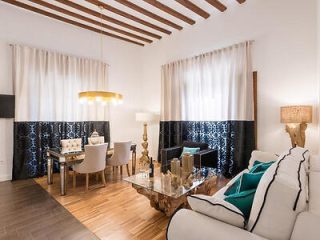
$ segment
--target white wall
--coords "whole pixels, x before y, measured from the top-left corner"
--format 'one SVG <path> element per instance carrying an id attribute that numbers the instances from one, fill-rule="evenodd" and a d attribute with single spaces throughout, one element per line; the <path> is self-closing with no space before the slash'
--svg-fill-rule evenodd
<path id="1" fill-rule="evenodd" d="M 8 43 L 19 43 L 46 49 L 55 50 L 64 53 L 80 56 L 99 59 L 100 57 L 100 38 L 98 34 L 88 31 L 23 10 L 8 5 L 4 3 L 0 3 L 0 94 L 12 94 L 11 59 L 11 51 Z M 140 54 L 142 47 L 109 38 L 105 38 L 104 45 L 104 51 L 105 61 L 110 64 L 109 73 L 109 84 L 110 90 L 119 92 L 124 95 L 124 104 L 119 106 L 111 106 L 110 111 L 111 137 L 112 141 L 123 140 L 131 140 L 138 143 L 140 142 L 142 128 L 139 124 L 135 122 L 135 112 L 140 110 L 140 98 L 138 93 L 140 89 L 141 73 Z M 8 120 L 0 119 L 0 180 L 11 179 L 13 147 L 13 120 Z"/>
<path id="2" fill-rule="evenodd" d="M 105 59 L 110 65 L 109 77 L 110 83 L 110 90 L 119 91 L 125 95 L 125 104 L 110 109 L 111 135 L 112 140 L 120 140 L 131 139 L 137 143 L 141 143 L 142 128 L 141 124 L 135 122 L 135 112 L 144 110 L 156 112 L 160 112 L 160 66 L 171 61 L 196 55 L 247 40 L 255 40 L 253 52 L 253 59 L 254 69 L 258 71 L 258 109 L 259 113 L 258 122 L 258 148 L 262 150 L 280 152 L 290 146 L 290 141 L 279 119 L 279 107 L 288 104 L 312 104 L 314 108 L 314 123 L 310 124 L 307 130 L 307 141 L 306 145 L 313 153 L 318 151 L 319 134 L 317 125 L 319 85 L 317 77 L 317 70 L 316 59 L 320 56 L 317 52 L 317 29 L 316 21 L 317 15 L 316 0 L 308 0 L 301 4 L 301 0 L 252 0 L 240 5 L 232 0 L 226 12 L 213 14 L 210 18 L 164 38 L 160 41 L 142 48 L 137 46 L 109 38 L 105 38 Z M 0 93 L 12 93 L 10 48 L 8 43 L 19 43 L 85 57 L 99 58 L 99 36 L 94 33 L 53 20 L 0 3 Z M 7 179 L 11 177 L 12 151 L 12 146 L 4 143 L 13 141 L 12 120 L 0 119 L 0 180 Z M 149 129 L 149 140 L 151 156 L 156 157 L 158 145 L 158 125 L 151 125 Z"/>
<path id="3" fill-rule="evenodd" d="M 316 37 L 317 33 L 316 24 L 316 0 L 308 0 L 301 4 L 301 0 L 253 0 L 239 6 L 234 0 L 225 13 L 215 14 L 205 21 L 200 22 L 155 44 L 147 46 L 143 50 L 144 64 L 143 68 L 144 78 L 144 92 L 147 93 L 144 103 L 146 109 L 160 111 L 160 66 L 171 61 L 189 57 L 247 40 L 254 40 L 253 55 L 254 70 L 258 70 L 258 148 L 267 151 L 281 152 L 290 146 L 290 140 L 284 129 L 284 125 L 280 123 L 280 106 L 295 104 L 312 104 L 314 108 L 314 122 L 307 127 L 306 146 L 313 152 L 318 152 L 319 140 L 317 123 L 318 113 L 318 81 L 316 75 L 317 70 L 316 63 L 316 52 L 317 46 Z M 152 153 L 156 153 L 158 141 L 158 127 L 155 126 L 150 134 L 153 138 Z"/>

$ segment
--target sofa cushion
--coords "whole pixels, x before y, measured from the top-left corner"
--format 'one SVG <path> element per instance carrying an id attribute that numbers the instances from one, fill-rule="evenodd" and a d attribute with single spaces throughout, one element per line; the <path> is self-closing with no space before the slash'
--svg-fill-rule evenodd
<path id="1" fill-rule="evenodd" d="M 235 181 L 237 181 L 238 178 L 244 173 L 246 173 L 250 171 L 247 169 L 245 169 L 239 173 L 229 181 L 226 185 L 228 187 L 232 185 Z"/>
<path id="2" fill-rule="evenodd" d="M 279 158 L 278 157 L 277 155 L 272 153 L 266 152 L 255 150 L 253 151 L 252 151 L 250 160 L 249 161 L 248 169 L 250 170 L 252 167 L 255 161 L 257 160 L 261 162 L 266 162 L 275 161 Z"/>
<path id="3" fill-rule="evenodd" d="M 275 161 L 265 162 L 255 161 L 252 167 L 249 172 L 252 173 L 265 172 L 274 162 L 275 164 Z"/>
<path id="4" fill-rule="evenodd" d="M 231 184 L 231 185 L 227 187 L 226 191 L 224 193 L 225 196 L 228 196 L 239 192 L 241 181 L 242 177 L 244 173 L 242 175 L 235 179 L 237 180 L 232 183 L 234 184 Z"/>
<path id="5" fill-rule="evenodd" d="M 227 188 L 224 194 L 225 196 L 229 196 L 233 194 L 239 193 L 239 192 L 252 189 L 256 189 L 261 178 L 264 172 L 262 171 L 255 173 L 244 173 L 236 179 L 236 181 Z"/>
<path id="6" fill-rule="evenodd" d="M 263 170 L 262 172 L 252 173 L 244 173 L 241 178 L 241 182 L 240 185 L 238 193 L 239 192 L 245 191 L 247 190 L 256 189 L 264 173 Z"/>
<path id="7" fill-rule="evenodd" d="M 308 150 L 301 148 L 293 148 L 281 155 L 276 163 L 272 164 L 262 177 L 257 189 L 256 194 L 254 199 L 248 224 L 248 229 L 252 232 L 260 235 L 266 238 L 275 239 L 289 239 L 298 213 L 306 209 L 306 172 L 303 164 L 309 157 Z"/>
<path id="8" fill-rule="evenodd" d="M 240 210 L 233 205 L 227 202 L 220 198 L 212 196 L 200 195 L 192 195 L 188 197 L 188 202 L 190 206 L 193 210 L 208 216 L 224 222 L 235 226 L 243 228 L 245 221 L 244 216 Z"/>
<path id="9" fill-rule="evenodd" d="M 246 219 L 250 218 L 249 217 L 253 201 L 256 190 L 257 189 L 249 189 L 251 190 L 247 190 L 230 195 L 226 197 L 225 198 L 224 200 L 229 203 L 230 203 L 239 209 L 243 214 L 245 218 Z"/>
<path id="10" fill-rule="evenodd" d="M 182 154 L 181 152 L 180 158 L 182 158 L 185 153 L 189 153 L 190 155 L 194 155 L 196 153 L 200 151 L 200 147 L 190 148 L 192 147 L 183 147 Z"/>

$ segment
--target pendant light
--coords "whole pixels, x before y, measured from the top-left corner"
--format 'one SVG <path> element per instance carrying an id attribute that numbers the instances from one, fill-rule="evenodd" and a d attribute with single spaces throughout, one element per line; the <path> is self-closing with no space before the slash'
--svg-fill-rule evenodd
<path id="1" fill-rule="evenodd" d="M 123 101 L 123 95 L 119 93 L 106 91 L 85 91 L 79 93 L 79 98 L 81 103 L 86 103 L 90 105 L 96 102 L 101 104 L 102 105 L 106 105 L 106 103 L 110 102 L 114 104 L 121 104 Z M 101 62 L 103 62 L 103 19 L 102 14 L 103 8 L 104 7 L 100 6 L 101 21 L 100 36 L 100 54 Z"/>

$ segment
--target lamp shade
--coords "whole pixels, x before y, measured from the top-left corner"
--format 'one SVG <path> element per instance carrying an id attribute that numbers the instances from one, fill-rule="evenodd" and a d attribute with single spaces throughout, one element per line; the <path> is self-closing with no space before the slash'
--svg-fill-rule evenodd
<path id="1" fill-rule="evenodd" d="M 155 117 L 155 114 L 151 113 L 143 112 L 139 113 L 136 113 L 136 121 L 140 122 L 144 122 L 145 123 L 154 121 Z"/>
<path id="2" fill-rule="evenodd" d="M 311 123 L 312 121 L 312 106 L 285 106 L 281 107 L 281 123 Z"/>

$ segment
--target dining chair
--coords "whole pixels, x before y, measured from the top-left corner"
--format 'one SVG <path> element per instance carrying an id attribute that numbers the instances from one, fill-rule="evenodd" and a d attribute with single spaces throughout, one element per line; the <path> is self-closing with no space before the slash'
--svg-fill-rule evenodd
<path id="1" fill-rule="evenodd" d="M 76 187 L 76 176 L 78 173 L 82 174 L 86 174 L 86 191 L 88 190 L 89 186 L 89 174 L 94 173 L 101 173 L 102 180 L 104 187 L 106 184 L 104 171 L 106 166 L 106 155 L 108 144 L 109 143 L 103 143 L 105 144 L 90 145 L 86 145 L 85 148 L 85 155 L 84 159 L 81 163 L 73 165 L 73 186 Z"/>
<path id="2" fill-rule="evenodd" d="M 97 137 L 89 137 L 88 140 L 88 144 L 90 145 L 103 144 L 105 141 L 104 136 L 101 136 Z"/>
<path id="3" fill-rule="evenodd" d="M 82 139 L 80 138 L 76 138 L 74 139 L 64 139 L 60 141 L 61 147 L 61 153 L 65 153 L 72 152 L 81 151 L 82 149 Z"/>
<path id="4" fill-rule="evenodd" d="M 114 142 L 114 151 L 112 156 L 108 159 L 107 160 L 107 165 L 112 166 L 113 166 L 113 171 L 116 166 L 118 168 L 120 165 L 120 170 L 121 176 L 123 171 L 122 167 L 125 165 L 126 165 L 128 177 L 129 175 L 130 177 L 129 166 L 130 151 L 131 143 L 133 142 L 129 141 L 127 142 Z"/>

